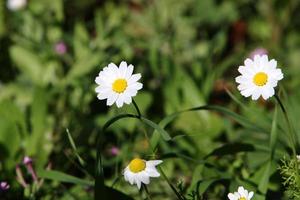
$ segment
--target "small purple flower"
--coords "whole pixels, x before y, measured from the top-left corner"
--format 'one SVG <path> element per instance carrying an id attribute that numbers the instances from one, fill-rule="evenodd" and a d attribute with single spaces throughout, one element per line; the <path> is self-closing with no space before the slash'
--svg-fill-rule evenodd
<path id="1" fill-rule="evenodd" d="M 10 187 L 10 186 L 7 182 L 3 181 L 1 182 L 0 183 L 0 189 L 1 191 L 5 191 L 9 189 Z"/>
<path id="2" fill-rule="evenodd" d="M 264 48 L 260 48 L 262 47 L 258 48 L 257 48 L 252 51 L 249 56 L 251 59 L 254 59 L 255 54 L 256 55 L 260 55 L 260 56 L 269 54 L 268 53 L 268 51 Z"/>
<path id="3" fill-rule="evenodd" d="M 23 164 L 26 165 L 27 170 L 29 171 L 31 175 L 33 180 L 36 181 L 38 181 L 38 179 L 35 171 L 32 164 L 33 164 L 33 162 L 31 158 L 27 156 L 25 156 L 23 160 Z"/>
<path id="4" fill-rule="evenodd" d="M 109 149 L 110 155 L 115 156 L 116 156 L 120 153 L 120 149 L 118 147 L 114 146 Z"/>
<path id="5" fill-rule="evenodd" d="M 59 42 L 55 44 L 55 52 L 60 55 L 62 55 L 66 53 L 67 51 L 67 47 L 65 43 L 63 42 Z"/>
<path id="6" fill-rule="evenodd" d="M 26 156 L 25 156 L 23 160 L 23 164 L 26 165 L 31 164 L 32 163 L 32 159 L 30 157 Z"/>

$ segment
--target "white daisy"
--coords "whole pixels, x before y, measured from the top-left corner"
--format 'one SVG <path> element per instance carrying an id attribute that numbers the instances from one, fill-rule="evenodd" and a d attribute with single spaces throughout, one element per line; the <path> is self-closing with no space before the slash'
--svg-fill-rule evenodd
<path id="1" fill-rule="evenodd" d="M 247 58 L 244 62 L 244 66 L 239 66 L 238 71 L 242 74 L 235 78 L 236 82 L 239 83 L 238 88 L 243 96 L 247 97 L 252 96 L 252 100 L 256 100 L 261 96 L 266 100 L 271 97 L 275 94 L 274 88 L 277 86 L 277 82 L 283 78 L 283 74 L 281 69 L 277 69 L 277 61 L 273 59 L 269 61 L 267 55 L 256 55 L 253 60 Z"/>
<path id="2" fill-rule="evenodd" d="M 138 158 L 134 158 L 125 169 L 123 174 L 126 181 L 130 183 L 131 185 L 136 184 L 139 189 L 141 188 L 141 183 L 148 184 L 150 183 L 150 177 L 159 177 L 160 175 L 156 168 L 156 165 L 158 165 L 164 161 L 160 160 L 154 160 L 146 161 Z"/>
<path id="3" fill-rule="evenodd" d="M 253 197 L 254 193 L 255 192 L 250 191 L 252 192 L 248 192 L 248 190 L 244 189 L 241 185 L 238 189 L 238 192 L 230 193 L 228 195 L 229 200 L 249 200 Z"/>
<path id="4" fill-rule="evenodd" d="M 117 107 L 122 107 L 124 103 L 129 104 L 132 102 L 132 97 L 136 95 L 138 90 L 140 90 L 144 85 L 137 81 L 141 78 L 141 74 L 133 74 L 134 66 L 130 64 L 128 67 L 126 61 L 122 61 L 118 67 L 113 63 L 111 63 L 107 66 L 103 68 L 103 69 L 96 78 L 95 81 L 99 86 L 95 88 L 96 93 L 98 93 L 97 97 L 101 100 L 107 99 L 107 105 L 110 106 L 116 103 Z"/>
<path id="5" fill-rule="evenodd" d="M 8 10 L 9 9 L 13 11 L 19 10 L 25 7 L 27 3 L 27 0 L 8 0 L 7 3 Z"/>

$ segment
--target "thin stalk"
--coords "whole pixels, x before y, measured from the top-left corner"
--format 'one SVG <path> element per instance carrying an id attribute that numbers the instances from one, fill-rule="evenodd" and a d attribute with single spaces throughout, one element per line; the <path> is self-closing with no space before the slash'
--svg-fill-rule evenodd
<path id="1" fill-rule="evenodd" d="M 160 171 L 162 175 L 167 182 L 168 184 L 171 188 L 174 193 L 175 193 L 179 200 L 186 200 L 186 199 L 183 195 L 178 192 L 175 186 L 173 186 L 171 182 L 160 167 L 158 165 L 158 168 Z M 135 108 L 139 118 L 140 120 L 142 117 L 140 110 L 136 102 L 133 99 L 133 104 Z M 146 140 L 148 141 L 149 145 L 151 144 L 148 136 L 146 131 L 144 132 L 145 134 Z M 155 156 L 155 152 L 153 151 L 154 156 Z"/>
<path id="2" fill-rule="evenodd" d="M 292 145 L 293 155 L 296 156 L 296 138 L 293 132 L 293 131 L 288 115 L 286 110 L 282 102 L 277 94 L 274 94 L 275 98 L 279 105 L 284 115 L 284 117 L 288 126 L 289 137 L 291 145 Z"/>
<path id="3" fill-rule="evenodd" d="M 152 200 L 152 199 L 148 190 L 148 189 L 146 185 L 142 183 L 142 187 L 143 187 L 146 194 L 148 200 Z"/>
<path id="4" fill-rule="evenodd" d="M 157 167 L 161 173 L 163 177 L 166 181 L 170 187 L 176 195 L 177 196 L 179 200 L 186 200 L 186 198 L 178 192 L 176 188 L 175 189 L 175 185 L 174 187 L 171 182 L 168 178 L 164 172 L 161 167 L 157 166 L 159 167 Z"/>
<path id="5" fill-rule="evenodd" d="M 132 102 L 135 108 L 139 118 L 141 118 L 142 115 L 141 114 L 140 110 L 138 106 L 134 100 L 132 100 Z"/>

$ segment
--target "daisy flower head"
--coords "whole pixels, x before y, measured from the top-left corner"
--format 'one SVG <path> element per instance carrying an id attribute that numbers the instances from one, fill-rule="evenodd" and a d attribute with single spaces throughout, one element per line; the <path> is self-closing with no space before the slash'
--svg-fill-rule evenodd
<path id="1" fill-rule="evenodd" d="M 98 99 L 101 100 L 107 99 L 107 105 L 111 107 L 115 102 L 118 108 L 122 107 L 124 103 L 129 104 L 132 102 L 132 97 L 137 95 L 138 90 L 142 89 L 143 84 L 137 81 L 141 78 L 141 74 L 133 74 L 134 66 L 130 64 L 129 66 L 125 61 L 122 61 L 119 66 L 119 67 L 113 63 L 111 63 L 107 66 L 103 68 L 103 69 L 96 78 L 95 81 L 98 85 L 95 89 Z"/>
<path id="2" fill-rule="evenodd" d="M 252 96 L 252 100 L 257 100 L 261 96 L 266 100 L 271 97 L 275 94 L 274 88 L 276 87 L 279 80 L 283 79 L 283 74 L 281 70 L 277 68 L 277 61 L 273 59 L 268 61 L 268 55 L 255 55 L 253 60 L 248 58 L 244 62 L 244 66 L 239 66 L 238 71 L 242 74 L 235 78 L 236 82 L 240 85 L 238 85 L 238 89 L 243 96 L 247 97 Z"/>
<path id="3" fill-rule="evenodd" d="M 13 11 L 16 11 L 21 9 L 25 7 L 27 3 L 27 0 L 8 0 L 7 3 L 8 10 L 9 9 Z"/>
<path id="4" fill-rule="evenodd" d="M 253 198 L 254 192 L 250 191 L 252 192 L 248 192 L 248 190 L 244 189 L 245 188 L 241 186 L 239 187 L 238 188 L 238 192 L 230 193 L 228 195 L 229 200 L 251 200 L 252 196 Z"/>
<path id="5" fill-rule="evenodd" d="M 148 160 L 150 161 L 143 160 L 139 158 L 134 158 L 125 169 L 123 174 L 126 181 L 130 183 L 131 185 L 136 184 L 139 190 L 141 188 L 141 184 L 149 184 L 150 182 L 150 177 L 159 177 L 160 175 L 156 168 L 156 166 L 162 163 L 164 161 L 160 160 Z"/>

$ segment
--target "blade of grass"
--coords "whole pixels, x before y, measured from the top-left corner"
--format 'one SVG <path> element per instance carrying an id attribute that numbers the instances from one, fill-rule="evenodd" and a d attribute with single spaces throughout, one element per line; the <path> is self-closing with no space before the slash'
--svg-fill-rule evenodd
<path id="1" fill-rule="evenodd" d="M 188 109 L 171 114 L 166 117 L 162 120 L 160 121 L 159 126 L 164 129 L 166 126 L 180 115 L 187 112 L 201 111 L 202 110 L 215 111 L 225 115 L 232 118 L 233 119 L 243 126 L 251 130 L 261 132 L 268 133 L 268 131 L 258 126 L 254 123 L 250 122 L 249 120 L 238 114 L 233 112 L 226 108 L 220 106 L 212 105 L 206 105 L 202 106 Z M 151 147 L 155 150 L 157 147 L 159 140 L 159 136 L 155 133 L 156 129 L 152 135 L 151 142 Z"/>
<path id="2" fill-rule="evenodd" d="M 78 152 L 77 148 L 73 139 L 69 131 L 69 129 L 66 129 L 67 134 L 68 138 L 69 141 L 74 153 L 78 160 L 80 164 L 80 165 L 85 166 L 85 162 L 81 157 Z"/>
<path id="3" fill-rule="evenodd" d="M 67 183 L 71 183 L 79 185 L 88 186 L 93 186 L 93 182 L 91 181 L 86 180 L 75 177 L 71 175 L 65 174 L 65 173 L 53 170 L 40 170 L 37 172 L 38 176 L 38 177 L 55 181 L 63 182 Z"/>

